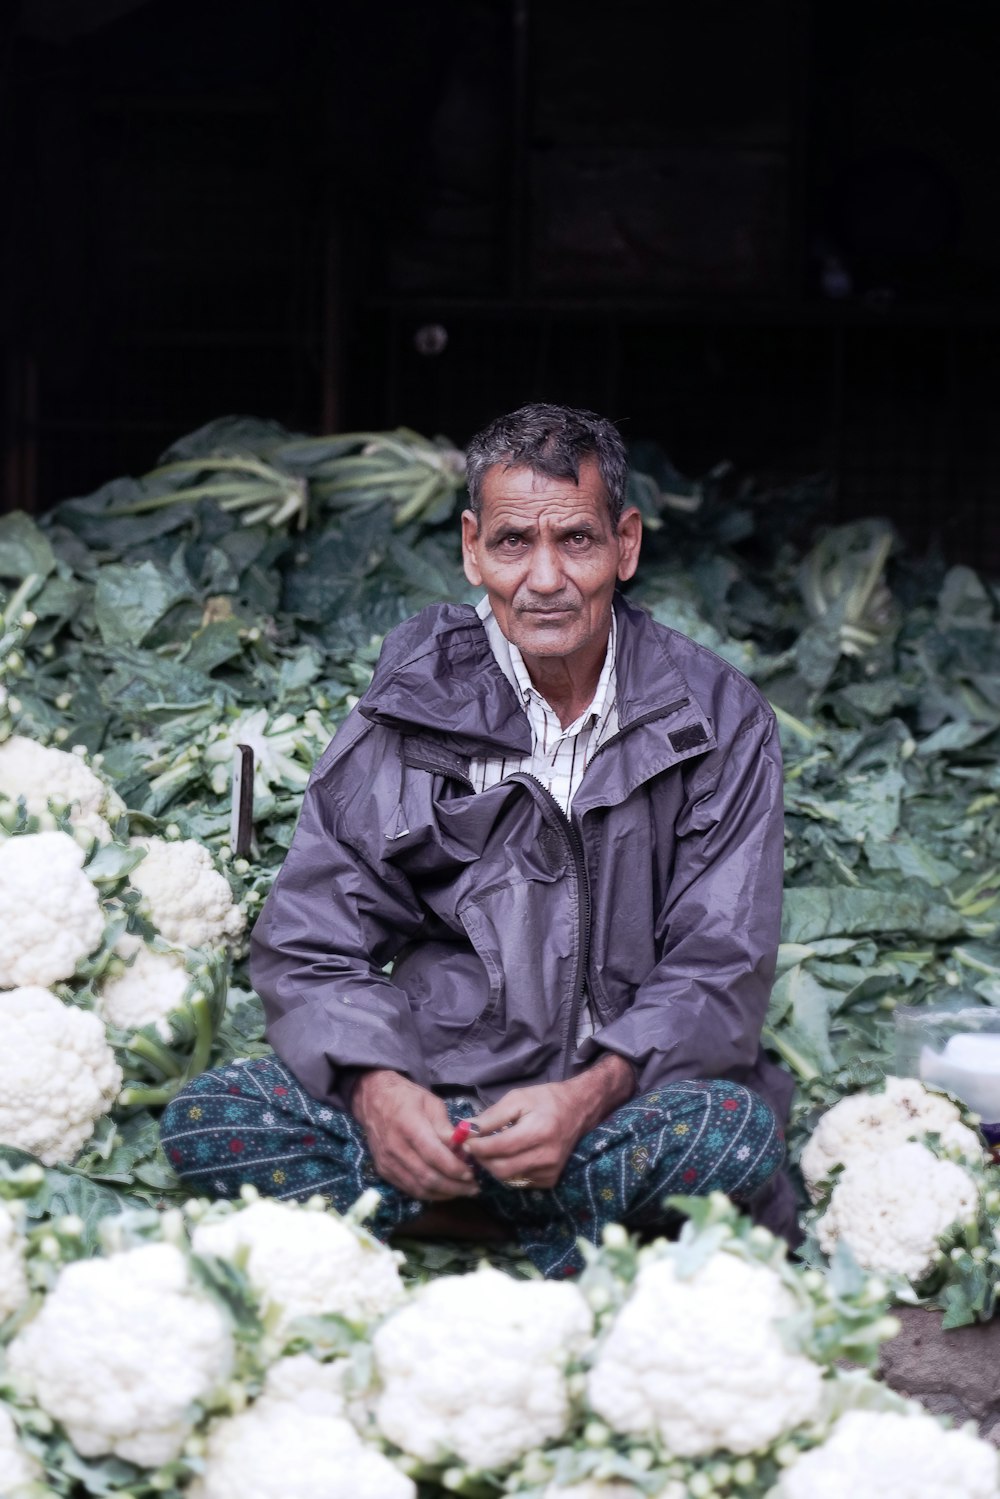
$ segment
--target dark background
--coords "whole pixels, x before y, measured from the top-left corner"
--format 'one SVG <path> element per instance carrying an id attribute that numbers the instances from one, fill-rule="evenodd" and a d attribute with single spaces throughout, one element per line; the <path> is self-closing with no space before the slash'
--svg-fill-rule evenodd
<path id="1" fill-rule="evenodd" d="M 407 425 L 463 442 L 490 417 L 534 397 L 594 406 L 619 421 L 627 437 L 656 439 L 692 475 L 728 458 L 742 471 L 779 478 L 826 470 L 833 478 L 829 520 L 887 513 L 915 548 L 942 545 L 949 557 L 1000 570 L 996 496 L 1000 479 L 1000 208 L 996 87 L 1000 9 L 983 1 L 824 3 L 820 0 L 614 0 L 23 0 L 0 7 L 0 171 L 3 181 L 0 287 L 4 355 L 0 436 L 5 504 L 39 510 L 121 473 L 147 470 L 172 438 L 228 411 L 252 412 L 307 431 Z"/>

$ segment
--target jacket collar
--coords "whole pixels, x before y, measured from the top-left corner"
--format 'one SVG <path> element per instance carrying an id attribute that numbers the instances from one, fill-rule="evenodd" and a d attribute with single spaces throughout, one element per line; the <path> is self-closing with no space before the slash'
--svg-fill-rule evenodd
<path id="1" fill-rule="evenodd" d="M 372 721 L 406 732 L 442 736 L 451 749 L 465 756 L 499 751 L 521 756 L 531 751 L 531 729 L 516 691 L 498 666 L 482 623 L 472 605 L 432 605 L 398 627 L 387 638 L 371 683 L 359 704 L 359 713 Z"/>
<path id="2" fill-rule="evenodd" d="M 531 751 L 529 722 L 516 692 L 496 662 L 483 625 L 472 605 L 433 605 L 397 628 L 387 639 L 372 681 L 358 707 L 367 719 L 410 733 L 441 737 L 452 751 L 467 755 L 501 752 L 521 756 Z M 614 599 L 618 625 L 617 692 L 619 735 L 669 713 L 669 739 L 675 759 L 710 748 L 715 742 L 711 726 L 668 648 L 669 634 L 618 593 Z"/>

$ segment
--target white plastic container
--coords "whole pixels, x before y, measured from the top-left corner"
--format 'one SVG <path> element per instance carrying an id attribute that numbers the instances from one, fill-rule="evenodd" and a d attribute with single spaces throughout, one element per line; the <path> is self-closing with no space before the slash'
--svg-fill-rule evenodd
<path id="1" fill-rule="evenodd" d="M 952 1093 L 981 1118 L 983 1131 L 990 1143 L 1000 1142 L 1000 1012 L 986 1007 L 952 1010 L 902 1007 L 896 1011 L 896 1068 L 899 1075 L 916 1077 L 927 1084 L 943 1088 Z"/>

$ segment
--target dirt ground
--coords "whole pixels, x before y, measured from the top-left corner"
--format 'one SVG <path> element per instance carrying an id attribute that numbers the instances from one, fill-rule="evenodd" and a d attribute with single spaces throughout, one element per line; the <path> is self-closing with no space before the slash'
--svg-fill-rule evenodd
<path id="1" fill-rule="evenodd" d="M 899 1336 L 883 1347 L 880 1365 L 882 1379 L 900 1393 L 917 1399 L 932 1412 L 949 1416 L 957 1423 L 974 1420 L 982 1436 L 1000 1447 L 1000 1321 L 943 1331 L 939 1312 L 913 1307 L 894 1309 L 902 1325 Z"/>

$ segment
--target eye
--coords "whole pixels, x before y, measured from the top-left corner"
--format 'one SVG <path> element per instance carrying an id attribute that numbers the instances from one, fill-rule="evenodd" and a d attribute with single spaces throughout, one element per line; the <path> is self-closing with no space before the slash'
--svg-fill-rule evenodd
<path id="1" fill-rule="evenodd" d="M 590 533 L 585 531 L 578 531 L 568 535 L 566 539 L 570 546 L 577 549 L 582 548 L 590 544 L 592 538 Z"/>

